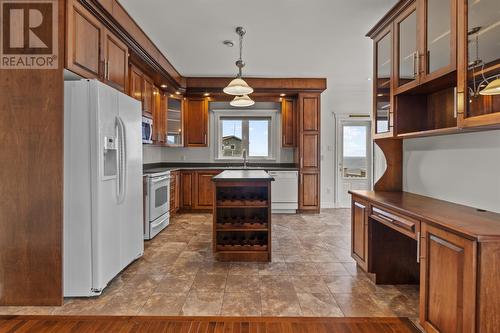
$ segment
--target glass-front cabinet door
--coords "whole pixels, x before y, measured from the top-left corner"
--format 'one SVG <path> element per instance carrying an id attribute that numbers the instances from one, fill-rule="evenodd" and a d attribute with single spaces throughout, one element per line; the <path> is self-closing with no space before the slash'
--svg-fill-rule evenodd
<path id="1" fill-rule="evenodd" d="M 401 88 L 410 88 L 418 84 L 420 67 L 420 55 L 418 49 L 417 22 L 417 12 L 415 4 L 406 9 L 395 21 L 396 37 L 396 58 L 397 62 L 396 67 L 396 76 L 397 80 L 396 84 L 397 90 Z"/>
<path id="2" fill-rule="evenodd" d="M 456 69 L 456 15 L 457 11 L 456 6 L 456 0 L 420 0 L 419 7 L 422 12 L 422 17 L 421 26 L 425 27 L 425 31 L 420 32 L 425 34 L 424 43 L 424 53 L 425 57 L 423 57 L 426 79 L 431 79 L 443 75 Z"/>
<path id="3" fill-rule="evenodd" d="M 466 0 L 467 4 L 467 33 L 468 57 L 466 65 L 467 67 L 467 95 L 465 117 L 467 122 L 471 122 L 465 126 L 477 126 L 486 125 L 500 122 L 500 0 Z"/>
<path id="4" fill-rule="evenodd" d="M 391 88 L 392 84 L 391 80 L 392 74 L 392 33 L 391 29 L 383 32 L 380 37 L 375 40 L 375 52 L 374 99 L 374 112 L 375 110 L 374 118 L 375 134 L 390 133 L 391 97 Z"/>

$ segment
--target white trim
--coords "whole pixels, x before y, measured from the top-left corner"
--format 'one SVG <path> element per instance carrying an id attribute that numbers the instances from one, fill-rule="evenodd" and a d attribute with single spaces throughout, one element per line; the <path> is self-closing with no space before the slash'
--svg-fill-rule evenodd
<path id="1" fill-rule="evenodd" d="M 221 131 L 221 126 L 220 117 L 246 117 L 271 118 L 270 131 L 268 134 L 270 143 L 269 146 L 269 157 L 248 157 L 248 161 L 257 162 L 262 161 L 266 162 L 279 160 L 280 147 L 281 143 L 279 139 L 282 135 L 278 135 L 280 131 L 279 117 L 279 110 L 265 109 L 238 110 L 230 109 L 215 109 L 211 111 L 213 115 L 213 133 L 214 131 L 213 140 L 214 144 L 212 150 L 212 158 L 216 161 L 226 161 L 231 162 L 238 161 L 242 161 L 242 158 L 220 158 L 220 149 L 219 134 Z"/>

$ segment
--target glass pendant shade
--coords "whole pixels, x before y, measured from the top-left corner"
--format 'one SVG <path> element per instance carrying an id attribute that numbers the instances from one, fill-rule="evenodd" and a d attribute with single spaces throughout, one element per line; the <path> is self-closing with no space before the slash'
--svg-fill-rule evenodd
<path id="1" fill-rule="evenodd" d="M 247 95 L 243 95 L 241 96 L 236 96 L 230 103 L 231 106 L 238 107 L 248 107 L 253 105 L 256 103 Z"/>
<path id="2" fill-rule="evenodd" d="M 239 78 L 234 78 L 228 85 L 228 86 L 223 89 L 224 93 L 237 96 L 247 95 L 253 92 L 253 88 L 250 87 L 243 79 Z"/>
<path id="3" fill-rule="evenodd" d="M 500 95 L 500 78 L 495 80 L 494 80 L 487 85 L 484 89 L 479 92 L 480 95 L 485 95 L 489 96 L 494 95 Z"/>

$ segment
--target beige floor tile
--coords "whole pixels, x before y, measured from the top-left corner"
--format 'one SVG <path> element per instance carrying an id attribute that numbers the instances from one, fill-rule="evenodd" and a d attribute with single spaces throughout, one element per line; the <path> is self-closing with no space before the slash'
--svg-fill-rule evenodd
<path id="1" fill-rule="evenodd" d="M 184 275 L 172 274 L 168 274 L 162 278 L 159 283 L 157 288 L 155 290 L 156 293 L 170 293 L 174 294 L 181 293 L 188 293 L 192 286 L 196 275 Z"/>
<path id="2" fill-rule="evenodd" d="M 322 276 L 292 276 L 291 279 L 295 289 L 296 293 L 315 293 L 330 294 L 329 290 L 327 286 L 321 277 Z"/>
<path id="3" fill-rule="evenodd" d="M 222 304 L 224 292 L 223 291 L 217 292 L 204 292 L 192 290 L 187 297 L 185 302 L 182 308 L 182 315 L 193 316 L 210 316 L 219 315 L 221 311 Z"/>
<path id="4" fill-rule="evenodd" d="M 224 274 L 228 274 L 230 265 L 230 263 L 222 262 L 209 261 L 201 263 L 199 273 L 208 274 L 217 274 L 219 275 Z"/>
<path id="5" fill-rule="evenodd" d="M 366 278 L 362 278 L 350 276 L 322 276 L 323 280 L 326 284 L 330 290 L 332 294 L 342 293 L 361 294 L 367 294 L 374 293 L 376 289 L 374 285 Z"/>
<path id="6" fill-rule="evenodd" d="M 292 278 L 288 276 L 274 276 L 268 275 L 270 276 L 260 276 L 260 291 L 262 295 L 267 294 L 295 294 L 295 289 L 293 283 Z"/>
<path id="7" fill-rule="evenodd" d="M 258 275 L 259 271 L 259 264 L 257 263 L 230 263 L 229 274 L 230 275 Z"/>
<path id="8" fill-rule="evenodd" d="M 142 308 L 139 313 L 140 315 L 159 316 L 176 316 L 182 314 L 182 308 L 187 298 L 187 294 L 159 293 L 155 293 L 149 298 Z"/>
<path id="9" fill-rule="evenodd" d="M 261 294 L 262 310 L 262 316 L 301 316 L 302 314 L 300 306 L 299 301 L 296 294 L 289 293 L 287 294 Z"/>
<path id="10" fill-rule="evenodd" d="M 259 266 L 259 274 L 260 276 L 273 275 L 288 275 L 288 272 L 286 263 L 282 262 L 273 262 L 269 263 L 261 263 Z"/>
<path id="11" fill-rule="evenodd" d="M 221 315 L 226 316 L 260 316 L 262 307 L 261 302 L 260 294 L 252 292 L 240 293 L 231 293 L 225 292 L 222 305 Z"/>
<path id="12" fill-rule="evenodd" d="M 302 275 L 318 275 L 318 271 L 316 266 L 314 263 L 310 262 L 296 262 L 294 263 L 287 263 L 287 267 L 289 274 L 293 276 Z"/>
<path id="13" fill-rule="evenodd" d="M 385 317 L 397 316 L 391 309 L 377 301 L 371 294 L 334 294 L 334 298 L 337 303 L 346 317 Z"/>
<path id="14" fill-rule="evenodd" d="M 303 316 L 326 317 L 343 317 L 344 315 L 340 308 L 333 297 L 330 293 L 297 293 L 297 295 L 302 312 Z"/>
<path id="15" fill-rule="evenodd" d="M 201 272 L 196 275 L 191 289 L 198 291 L 211 292 L 223 291 L 225 290 L 227 275 L 225 274 L 206 274 Z"/>
<path id="16" fill-rule="evenodd" d="M 228 275 L 226 285 L 225 291 L 233 293 L 250 292 L 256 291 L 258 294 L 260 286 L 260 281 L 259 276 L 255 275 Z"/>
<path id="17" fill-rule="evenodd" d="M 342 263 L 329 262 L 327 263 L 316 263 L 316 266 L 320 275 L 344 276 L 349 276 L 350 274 Z"/>

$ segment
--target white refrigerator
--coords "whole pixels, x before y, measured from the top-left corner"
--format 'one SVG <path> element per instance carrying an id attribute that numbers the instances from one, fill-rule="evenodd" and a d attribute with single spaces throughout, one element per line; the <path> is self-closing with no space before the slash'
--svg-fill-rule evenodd
<path id="1" fill-rule="evenodd" d="M 143 236 L 142 136 L 142 114 L 140 102 L 96 80 L 65 81 L 64 142 L 64 248 L 63 254 L 64 286 L 64 296 L 70 297 L 98 296 L 106 286 L 119 272 L 136 259 L 142 256 L 144 251 Z"/>

